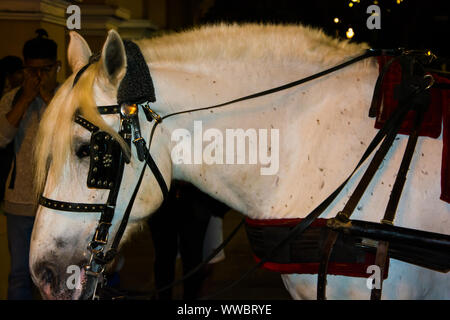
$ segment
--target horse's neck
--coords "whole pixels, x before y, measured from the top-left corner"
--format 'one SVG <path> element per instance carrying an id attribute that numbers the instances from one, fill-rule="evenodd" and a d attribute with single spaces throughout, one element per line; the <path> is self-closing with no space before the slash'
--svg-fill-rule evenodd
<path id="1" fill-rule="evenodd" d="M 222 133 L 224 152 L 228 143 L 226 129 L 254 130 L 258 136 L 258 155 L 257 164 L 249 164 L 248 145 L 246 140 L 246 164 L 205 164 L 203 157 L 200 164 L 174 164 L 174 178 L 188 181 L 242 213 L 254 218 L 299 217 L 304 216 L 334 190 L 350 171 L 362 153 L 372 133 L 364 128 L 367 124 L 367 110 L 376 75 L 376 68 L 372 65 L 365 67 L 350 66 L 346 69 L 299 87 L 218 109 L 177 116 L 166 120 L 164 132 L 169 136 L 176 129 L 183 128 L 190 131 L 193 145 L 198 136 L 200 125 L 203 133 L 212 127 Z M 169 112 L 212 105 L 279 85 L 311 74 L 311 67 L 295 68 L 286 65 L 272 69 L 262 66 L 260 70 L 245 70 L 235 75 L 236 69 L 225 69 L 213 76 L 191 73 L 173 73 L 163 70 L 154 72 L 161 105 L 169 106 Z M 260 154 L 272 155 L 270 165 L 261 164 Z M 269 149 L 263 150 L 259 141 L 266 139 Z M 277 136 L 275 130 L 279 135 L 278 147 L 270 138 Z M 273 173 L 268 175 L 261 174 L 264 167 Z M 267 137 L 261 136 L 261 129 L 266 132 Z M 210 142 L 203 142 L 203 151 Z M 353 136 L 353 142 L 348 142 L 343 142 Z M 173 141 L 170 150 L 178 143 Z M 191 160 L 195 161 L 194 148 Z"/>

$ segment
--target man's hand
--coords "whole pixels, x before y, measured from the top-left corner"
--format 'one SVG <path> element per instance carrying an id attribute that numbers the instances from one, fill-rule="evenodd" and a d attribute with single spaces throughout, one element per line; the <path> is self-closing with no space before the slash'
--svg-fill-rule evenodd
<path id="1" fill-rule="evenodd" d="M 20 97 L 20 99 L 24 102 L 29 104 L 30 103 L 34 100 L 39 93 L 40 89 L 40 85 L 41 81 L 37 75 L 25 69 L 24 74 L 24 79 L 22 93 Z"/>
<path id="2" fill-rule="evenodd" d="M 41 78 L 39 91 L 40 95 L 46 104 L 48 105 L 53 97 L 55 89 L 57 85 L 56 76 L 56 64 L 52 69 L 50 72 L 41 74 Z M 54 71 L 53 69 L 54 67 L 55 69 Z"/>
<path id="3" fill-rule="evenodd" d="M 30 70 L 24 69 L 24 81 L 21 90 L 20 96 L 17 101 L 12 107 L 10 111 L 5 115 L 10 124 L 17 128 L 24 114 L 30 105 L 39 93 L 40 91 L 40 84 L 41 82 L 39 78 L 36 74 L 29 71 Z"/>

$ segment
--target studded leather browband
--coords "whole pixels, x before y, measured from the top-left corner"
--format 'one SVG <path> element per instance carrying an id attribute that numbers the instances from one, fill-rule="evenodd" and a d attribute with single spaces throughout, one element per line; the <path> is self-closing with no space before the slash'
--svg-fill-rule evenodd
<path id="1" fill-rule="evenodd" d="M 41 195 L 39 200 L 39 204 L 46 207 L 61 211 L 78 212 L 84 212 L 82 213 L 91 212 L 101 212 L 106 209 L 106 205 L 102 204 L 97 204 L 75 203 L 67 202 L 49 199 Z"/>

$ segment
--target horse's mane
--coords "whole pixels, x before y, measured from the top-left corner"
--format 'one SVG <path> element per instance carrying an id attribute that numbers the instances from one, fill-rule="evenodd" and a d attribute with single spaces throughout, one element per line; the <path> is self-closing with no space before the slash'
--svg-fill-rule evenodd
<path id="1" fill-rule="evenodd" d="M 189 30 L 182 33 L 174 33 L 159 37 L 141 40 L 137 41 L 147 61 L 153 64 L 180 64 L 189 63 L 200 64 L 212 62 L 215 66 L 219 61 L 246 61 L 265 60 L 269 62 L 278 61 L 295 61 L 296 63 L 317 64 L 324 66 L 337 63 L 366 49 L 367 45 L 353 43 L 327 36 L 322 30 L 300 25 L 248 24 L 241 25 L 237 24 L 218 24 L 205 26 Z"/>
<path id="2" fill-rule="evenodd" d="M 136 41 L 150 65 L 167 64 L 175 66 L 186 64 L 192 66 L 212 63 L 216 66 L 219 61 L 266 61 L 270 64 L 274 61 L 281 61 L 322 65 L 327 66 L 336 64 L 363 50 L 367 46 L 359 44 L 355 44 L 329 37 L 319 30 L 299 25 L 264 25 L 256 24 L 236 25 L 219 24 L 194 29 L 181 33 L 175 33 L 153 38 Z M 72 149 L 73 119 L 76 112 L 81 111 L 82 115 L 101 129 L 110 133 L 119 141 L 125 144 L 115 131 L 107 125 L 98 113 L 94 99 L 93 86 L 98 77 L 101 64 L 97 63 L 87 69 L 74 88 L 72 86 L 74 75 L 68 78 L 58 91 L 43 116 L 35 145 L 36 175 L 36 185 L 37 195 L 41 191 L 46 179 L 50 160 L 54 174 L 60 174 L 62 169 L 67 163 L 68 156 Z"/>

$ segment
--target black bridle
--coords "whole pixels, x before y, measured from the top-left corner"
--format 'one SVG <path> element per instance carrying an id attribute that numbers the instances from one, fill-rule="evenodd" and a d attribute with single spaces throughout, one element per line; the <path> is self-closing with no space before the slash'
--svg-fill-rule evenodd
<path id="1" fill-rule="evenodd" d="M 127 102 L 114 105 L 96 107 L 101 115 L 110 114 L 120 114 L 120 125 L 119 134 L 131 149 L 131 141 L 136 148 L 139 162 L 145 162 L 132 195 L 124 212 L 118 230 L 108 251 L 104 252 L 109 239 L 109 230 L 116 212 L 116 205 L 125 166 L 130 160 L 119 144 L 109 133 L 102 131 L 95 125 L 78 114 L 75 115 L 74 122 L 91 132 L 90 152 L 90 165 L 87 182 L 88 188 L 105 189 L 110 190 L 106 204 L 97 204 L 79 203 L 60 201 L 47 198 L 41 195 L 39 201 L 40 205 L 56 210 L 61 211 L 88 213 L 99 212 L 101 213 L 93 238 L 89 243 L 88 249 L 91 253 L 89 263 L 84 267 L 87 275 L 96 278 L 95 290 L 99 279 L 103 274 L 106 265 L 114 259 L 121 239 L 125 231 L 132 208 L 143 178 L 146 166 L 150 168 L 160 187 L 164 201 L 168 196 L 168 188 L 163 176 L 150 153 L 145 140 L 142 136 L 138 117 L 139 109 L 143 110 L 148 121 L 160 121 L 160 117 L 149 107 L 150 103 L 155 101 L 153 91 L 148 93 L 148 89 L 154 89 L 148 69 L 138 68 L 129 67 L 122 82 L 127 82 L 129 77 L 134 77 L 134 74 L 128 74 L 128 70 L 138 70 L 147 82 L 144 88 L 147 92 L 143 97 L 139 91 L 140 98 L 133 97 L 135 87 L 135 83 L 130 93 L 130 87 L 124 89 L 127 93 L 126 99 L 136 101 L 133 103 Z M 132 55 L 141 65 L 145 61 L 137 45 L 129 41 L 123 41 L 127 53 L 128 65 L 132 65 L 135 61 L 128 59 Z M 99 60 L 100 55 L 91 56 L 89 63 L 79 70 L 74 79 L 73 88 L 90 65 Z M 124 96 L 119 86 L 118 100 Z"/>
<path id="2" fill-rule="evenodd" d="M 114 259 L 121 239 L 125 231 L 132 208 L 143 178 L 146 166 L 150 168 L 160 187 L 164 200 L 168 197 L 168 187 L 159 169 L 149 151 L 137 125 L 137 109 L 142 108 L 147 108 L 143 105 L 121 107 L 120 115 L 121 127 L 118 133 L 130 147 L 132 141 L 138 151 L 138 158 L 140 162 L 145 162 L 134 191 L 123 214 L 118 230 L 108 251 L 104 253 L 108 240 L 109 229 L 116 212 L 116 205 L 124 170 L 125 164 L 131 162 L 125 155 L 117 141 L 110 135 L 79 115 L 75 116 L 75 122 L 79 124 L 92 133 L 91 139 L 90 166 L 87 183 L 87 187 L 110 190 L 106 204 L 93 204 L 58 201 L 41 196 L 38 204 L 53 209 L 63 211 L 88 213 L 97 212 L 101 213 L 94 235 L 87 248 L 91 253 L 89 263 L 84 267 L 87 275 L 99 278 L 103 273 L 106 265 Z M 111 180 L 96 180 L 92 178 L 99 170 L 97 163 L 103 161 L 103 168 L 112 168 Z M 118 106 L 103 106 L 99 107 L 100 114 L 114 114 L 119 113 Z M 94 147 L 100 144 L 107 145 L 107 152 L 100 158 Z M 130 109 L 134 110 L 132 114 L 126 113 Z"/>

